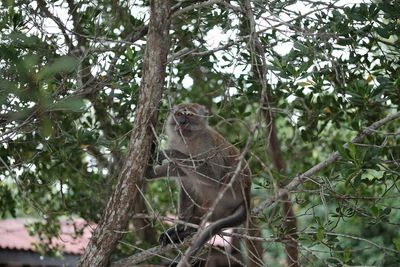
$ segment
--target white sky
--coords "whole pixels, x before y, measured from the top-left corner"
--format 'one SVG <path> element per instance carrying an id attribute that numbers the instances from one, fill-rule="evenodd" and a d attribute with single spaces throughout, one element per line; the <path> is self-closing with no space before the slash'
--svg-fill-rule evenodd
<path id="1" fill-rule="evenodd" d="M 237 27 L 240 22 L 232 13 L 231 18 L 233 22 L 229 29 L 223 29 L 218 26 L 216 26 L 208 32 L 205 38 L 207 47 L 208 46 L 210 50 L 226 43 L 230 40 L 236 40 L 238 32 Z M 50 11 L 54 14 L 70 29 L 72 29 L 72 19 L 68 14 L 68 8 L 65 1 L 59 1 L 52 5 L 48 5 Z M 268 28 L 283 21 L 288 21 L 291 19 L 284 14 L 281 14 L 272 16 L 268 13 L 268 18 L 261 18 L 256 21 L 257 26 L 257 30 Z M 138 17 L 148 20 L 149 16 L 148 8 L 144 8 L 139 5 L 142 1 L 133 0 L 128 5 L 132 15 Z M 44 25 L 44 30 L 49 34 L 61 34 L 61 33 L 57 25 L 50 19 L 46 19 Z M 304 14 L 312 10 L 301 1 L 297 1 L 296 3 L 290 6 L 290 10 Z M 225 72 L 234 73 L 238 76 L 244 73 L 248 73 L 249 68 L 245 69 L 235 65 L 230 68 L 217 69 L 218 71 Z M 292 47 L 292 43 L 283 43 L 278 46 L 273 48 L 276 53 L 284 55 L 288 53 Z M 351 1 L 341 0 L 336 2 L 336 6 L 351 5 L 363 2 L 368 3 L 372 1 L 355 0 Z M 229 54 L 225 51 L 218 51 L 214 54 L 221 64 L 224 64 L 223 55 L 229 58 Z M 182 85 L 185 88 L 190 88 L 193 84 L 193 80 L 188 76 L 186 76 Z M 108 55 L 104 55 L 103 60 L 99 59 L 99 64 L 107 68 L 107 60 L 104 58 Z M 234 55 L 239 53 L 241 51 L 236 51 L 236 48 L 231 48 L 230 52 Z M 66 44 L 60 43 L 60 48 L 62 51 Z M 93 69 L 93 74 L 98 76 L 98 70 Z M 31 3 L 32 8 L 36 9 L 36 2 Z M 215 4 L 215 9 L 218 13 L 218 8 Z M 286 26 L 282 26 L 283 29 L 287 28 Z M 104 12 L 112 11 L 110 10 L 105 10 Z M 101 16 L 99 16 L 99 21 L 100 23 Z M 138 46 L 136 49 L 140 49 Z M 233 57 L 231 60 L 235 60 Z M 311 1 L 309 1 L 308 6 Z"/>

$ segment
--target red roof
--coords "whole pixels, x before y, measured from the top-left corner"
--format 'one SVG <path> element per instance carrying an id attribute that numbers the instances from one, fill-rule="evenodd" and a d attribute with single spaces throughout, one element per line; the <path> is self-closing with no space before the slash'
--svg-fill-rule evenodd
<path id="1" fill-rule="evenodd" d="M 35 221 L 31 219 L 20 219 L 9 219 L 0 221 L 0 249 L 22 250 L 27 251 L 34 251 L 33 243 L 39 243 L 39 238 L 36 236 L 30 236 L 25 226 Z M 66 221 L 61 222 L 60 228 L 61 226 L 59 237 L 52 239 L 52 244 L 62 247 L 64 252 L 70 254 L 82 254 L 90 239 L 93 229 L 82 219 L 75 219 L 75 220 L 66 222 Z M 79 231 L 83 229 L 83 234 L 79 235 L 75 234 L 75 231 Z"/>

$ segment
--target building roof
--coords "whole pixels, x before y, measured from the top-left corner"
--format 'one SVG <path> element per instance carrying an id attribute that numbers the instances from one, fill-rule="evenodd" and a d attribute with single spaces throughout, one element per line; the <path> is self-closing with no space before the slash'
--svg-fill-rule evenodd
<path id="1" fill-rule="evenodd" d="M 34 251 L 33 243 L 39 243 L 39 238 L 36 236 L 30 236 L 25 225 L 36 221 L 32 219 L 18 218 L 16 219 L 8 219 L 0 221 L 0 249 L 20 250 L 27 251 Z M 72 221 L 64 221 L 60 222 L 60 235 L 56 238 L 52 239 L 52 244 L 63 248 L 64 253 L 78 255 L 82 254 L 90 239 L 93 229 L 82 219 L 76 219 Z M 77 235 L 76 232 L 82 230 L 83 235 Z"/>

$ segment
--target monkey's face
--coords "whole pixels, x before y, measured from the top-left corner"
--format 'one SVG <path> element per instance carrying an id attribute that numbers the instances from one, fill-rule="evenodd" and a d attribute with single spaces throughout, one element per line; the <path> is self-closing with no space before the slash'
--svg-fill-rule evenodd
<path id="1" fill-rule="evenodd" d="M 207 127 L 207 121 L 208 113 L 207 109 L 203 106 L 198 104 L 193 103 L 189 104 L 180 104 L 174 107 L 170 115 L 169 123 L 179 135 L 181 135 L 187 138 L 194 136 L 198 134 Z"/>

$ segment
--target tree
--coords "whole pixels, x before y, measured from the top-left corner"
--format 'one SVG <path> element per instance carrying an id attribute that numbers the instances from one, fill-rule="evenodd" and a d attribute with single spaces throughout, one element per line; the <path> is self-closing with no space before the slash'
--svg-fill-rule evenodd
<path id="1" fill-rule="evenodd" d="M 154 137 L 151 128 L 157 120 L 159 102 L 161 100 L 165 74 L 165 65 L 169 48 L 168 36 L 170 23 L 169 11 L 170 7 L 169 1 L 161 0 L 156 0 L 151 2 L 150 9 L 150 20 L 148 30 L 146 49 L 144 57 L 143 74 L 140 88 L 137 113 L 135 117 L 135 127 L 131 135 L 127 157 L 124 165 L 119 175 L 117 183 L 112 195 L 105 209 L 105 212 L 90 241 L 80 262 L 80 266 L 107 266 L 111 254 L 115 248 L 117 243 L 121 237 L 122 231 L 126 229 L 129 218 L 129 212 L 134 207 L 134 203 L 140 198 L 140 190 L 142 187 L 143 177 L 150 154 L 150 150 Z"/>
<path id="2" fill-rule="evenodd" d="M 204 103 L 215 113 L 210 122 L 233 143 L 243 149 L 247 140 L 251 139 L 247 155 L 253 174 L 253 198 L 263 239 L 265 263 L 270 266 L 279 266 L 285 258 L 284 245 L 297 236 L 300 265 L 376 265 L 395 266 L 399 265 L 400 237 L 397 230 L 400 216 L 396 204 L 399 194 L 399 121 L 396 116 L 399 109 L 400 85 L 399 50 L 399 2 L 386 0 L 355 3 L 274 0 L 266 2 L 209 0 L 198 2 L 171 2 L 170 47 L 167 60 L 165 89 L 159 109 L 160 118 L 152 117 L 158 146 L 163 146 L 162 122 L 170 105 L 184 101 Z M 96 3 L 70 0 L 54 2 L 39 1 L 2 2 L 0 21 L 0 105 L 0 199 L 2 216 L 33 216 L 42 218 L 45 226 L 56 225 L 60 217 L 82 217 L 89 221 L 100 222 L 105 220 L 106 204 L 118 187 L 123 167 L 133 156 L 128 144 L 140 123 L 140 111 L 145 107 L 139 98 L 144 77 L 145 46 L 150 44 L 149 3 L 145 1 L 100 1 Z M 153 231 L 162 229 L 158 214 L 174 213 L 175 190 L 169 182 L 161 181 L 143 186 L 135 197 L 143 201 L 129 215 L 133 221 L 113 255 L 112 261 L 132 254 L 138 262 L 160 260 L 137 252 L 153 247 L 157 234 Z M 295 233 L 283 227 L 278 196 L 288 193 L 282 187 L 289 190 L 298 227 Z M 276 153 L 266 152 L 272 135 L 266 126 L 275 126 L 286 170 L 282 171 L 273 164 Z M 351 140 L 376 122 L 388 117 L 392 120 L 386 120 L 362 139 Z M 149 250 L 172 258 L 177 252 L 174 247 L 160 248 L 156 247 Z M 306 171 L 321 162 L 325 164 L 312 176 L 297 175 Z M 38 226 L 37 231 L 52 235 L 55 228 Z M 249 16 L 249 3 L 254 20 L 252 27 L 243 19 Z M 148 159 L 144 152 L 134 159 L 143 163 Z M 259 49 L 251 43 L 255 35 L 259 41 Z M 274 124 L 270 124 L 264 115 L 272 115 Z M 142 171 L 139 167 L 134 174 L 137 179 Z M 257 73 L 257 67 L 262 66 L 264 71 Z M 126 216 L 127 209 L 117 216 Z M 256 59 L 265 58 L 265 63 Z"/>

